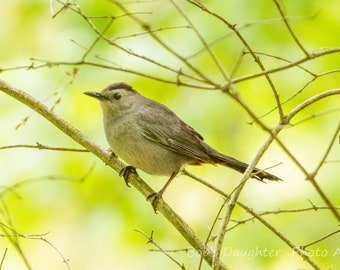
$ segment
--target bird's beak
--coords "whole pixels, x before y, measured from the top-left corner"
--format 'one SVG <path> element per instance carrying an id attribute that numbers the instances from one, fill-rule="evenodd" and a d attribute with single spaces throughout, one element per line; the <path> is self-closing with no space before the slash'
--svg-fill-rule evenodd
<path id="1" fill-rule="evenodd" d="M 91 92 L 84 92 L 84 94 L 95 98 L 99 100 L 107 100 L 107 98 L 105 96 L 98 92 L 94 92 L 90 91 Z"/>

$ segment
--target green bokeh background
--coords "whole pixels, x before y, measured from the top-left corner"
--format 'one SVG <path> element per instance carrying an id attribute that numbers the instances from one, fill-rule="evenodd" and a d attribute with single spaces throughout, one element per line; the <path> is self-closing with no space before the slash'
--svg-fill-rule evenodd
<path id="1" fill-rule="evenodd" d="M 89 153 L 79 153 L 18 148 L 0 151 L 1 188 L 19 184 L 13 192 L 1 193 L 0 221 L 25 235 L 42 235 L 68 259 L 72 269 L 160 269 L 176 269 L 176 265 L 160 252 L 149 252 L 146 238 L 134 230 L 140 230 L 148 234 L 154 231 L 154 239 L 163 249 L 177 249 L 190 247 L 177 231 L 160 215 L 155 215 L 150 206 L 141 195 L 132 188 L 128 189 L 120 177 Z M 61 98 L 54 110 L 78 129 L 104 147 L 108 147 L 104 135 L 99 104 L 81 93 L 90 90 L 100 90 L 110 83 L 120 81 L 128 82 L 145 95 L 165 104 L 203 135 L 208 143 L 220 151 L 249 162 L 268 135 L 254 125 L 248 125 L 251 119 L 243 109 L 227 96 L 218 91 L 209 91 L 180 87 L 122 72 L 89 66 L 77 66 L 79 73 L 76 79 L 70 84 L 73 65 L 56 67 L 36 69 L 16 69 L 0 73 L 0 78 L 29 93 L 50 107 Z M 0 68 L 18 67 L 32 64 L 30 58 L 66 62 L 78 61 L 96 37 L 84 20 L 71 11 L 64 11 L 55 18 L 51 16 L 49 1 L 37 1 L 0 0 L 0 38 Z M 301 59 L 303 55 L 282 22 L 274 21 L 280 17 L 273 1 L 216 1 L 204 1 L 208 6 L 238 26 L 253 23 L 241 31 L 254 50 L 292 60 Z M 303 208 L 311 206 L 308 199 L 316 205 L 325 205 L 301 172 L 277 145 L 273 144 L 259 163 L 259 167 L 264 168 L 283 162 L 270 171 L 285 179 L 283 183 L 264 184 L 250 180 L 239 199 L 256 211 Z M 266 228 L 256 221 L 247 223 L 227 233 L 223 259 L 230 269 L 312 269 Z M 332 0 L 320 1 L 280 1 L 297 36 L 309 52 L 340 46 L 340 2 Z M 80 147 L 35 113 L 4 94 L 0 94 L 0 146 L 38 143 L 58 147 Z M 204 240 L 222 202 L 221 196 L 184 176 L 179 176 L 163 197 Z M 320 161 L 339 122 L 339 110 L 321 117 L 317 117 L 282 132 L 281 138 L 288 148 L 307 170 L 312 171 Z M 309 243 L 337 229 L 336 219 L 326 210 L 307 212 L 266 216 L 267 220 L 298 246 Z M 68 269 L 52 246 L 41 240 L 18 238 L 21 248 L 33 269 Z M 130 11 L 151 12 L 140 16 L 156 27 L 180 26 L 188 25 L 168 1 L 133 2 L 129 5 Z M 276 105 L 267 81 L 263 77 L 238 84 L 237 87 L 248 106 L 258 115 L 266 113 Z M 130 68 L 160 77 L 174 79 L 174 74 L 124 54 L 101 40 L 92 51 L 124 68 Z M 339 169 L 340 148 L 337 141 L 327 160 L 336 162 L 326 163 L 318 175 L 323 189 L 335 205 L 340 205 Z M 231 32 L 224 25 L 184 1 L 177 1 L 209 43 Z M 120 39 L 121 44 L 135 51 L 177 68 L 181 67 L 179 60 L 167 53 L 146 35 Z M 311 257 L 323 269 L 336 269 L 340 264 L 340 235 L 335 235 L 309 248 L 316 253 Z M 238 173 L 225 168 L 205 165 L 188 169 L 229 193 L 235 188 L 240 177 Z M 311 77 L 300 69 L 293 68 L 271 75 L 283 101 L 294 95 Z M 203 48 L 191 29 L 183 28 L 158 32 L 160 36 L 182 55 L 187 56 Z M 286 113 L 312 95 L 340 86 L 340 74 L 335 73 L 319 78 L 283 107 Z M 232 71 L 243 48 L 236 37 L 231 34 L 212 47 L 228 72 Z M 6 237 L 0 237 L 0 255 L 7 251 L 1 270 L 28 268 Z M 102 1 L 77 1 L 83 11 L 92 16 L 123 14 L 111 2 Z M 340 53 L 328 55 L 308 62 L 303 66 L 316 73 L 340 68 Z M 128 17 L 118 19 L 107 34 L 116 37 L 143 32 Z M 336 96 L 319 102 L 299 114 L 296 121 L 323 110 L 339 107 L 340 99 Z M 224 81 L 206 53 L 192 59 L 204 72 L 220 83 Z M 259 69 L 250 56 L 245 55 L 235 77 L 257 73 Z M 199 258 L 195 252 L 172 254 L 189 269 L 197 269 Z M 146 175 L 141 172 L 141 176 L 157 191 L 165 182 L 166 178 Z M 262 55 L 261 59 L 269 69 L 281 65 L 283 61 Z M 263 119 L 267 125 L 274 126 L 278 120 L 278 113 L 274 112 Z M 233 219 L 242 219 L 250 216 L 242 210 L 236 207 Z M 266 249 L 278 252 L 275 257 L 253 252 Z M 98 19 L 95 24 L 102 30 L 107 25 L 107 21 Z M 61 7 L 57 2 L 52 1 L 55 12 Z M 15 129 L 25 117 L 30 117 L 26 123 Z M 88 58 L 100 62 L 93 55 Z M 91 173 L 83 179 L 92 167 Z"/>

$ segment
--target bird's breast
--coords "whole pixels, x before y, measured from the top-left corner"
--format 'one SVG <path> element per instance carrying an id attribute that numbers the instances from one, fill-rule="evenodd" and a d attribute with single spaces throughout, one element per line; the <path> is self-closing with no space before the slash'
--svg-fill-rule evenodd
<path id="1" fill-rule="evenodd" d="M 166 148 L 159 143 L 150 140 L 144 137 L 142 128 L 132 121 L 119 121 L 113 125 L 105 128 L 107 140 L 113 152 L 130 165 L 149 174 L 170 176 L 174 172 L 178 171 L 187 161 L 187 157 L 181 155 Z"/>

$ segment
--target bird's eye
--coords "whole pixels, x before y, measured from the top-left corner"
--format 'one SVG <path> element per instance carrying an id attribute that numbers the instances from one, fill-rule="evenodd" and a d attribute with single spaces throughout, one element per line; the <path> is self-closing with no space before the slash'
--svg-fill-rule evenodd
<path id="1" fill-rule="evenodd" d="M 115 93 L 113 97 L 115 98 L 113 99 L 119 100 L 121 98 L 121 94 L 119 93 Z"/>

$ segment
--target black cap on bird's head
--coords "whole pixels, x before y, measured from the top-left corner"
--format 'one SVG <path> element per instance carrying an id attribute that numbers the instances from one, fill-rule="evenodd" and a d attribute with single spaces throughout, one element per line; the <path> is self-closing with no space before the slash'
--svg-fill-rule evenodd
<path id="1" fill-rule="evenodd" d="M 131 86 L 128 84 L 124 82 L 119 82 L 111 84 L 104 89 L 105 90 L 109 91 L 119 89 L 124 89 L 130 91 L 134 91 L 132 86 Z"/>
<path id="2" fill-rule="evenodd" d="M 120 99 L 122 95 L 120 90 L 126 91 L 132 93 L 137 93 L 137 91 L 133 89 L 133 87 L 124 82 L 119 82 L 111 84 L 104 89 L 100 92 L 88 91 L 90 92 L 85 92 L 83 93 L 87 95 L 95 98 L 101 101 L 111 100 L 112 98 L 115 99 Z"/>

